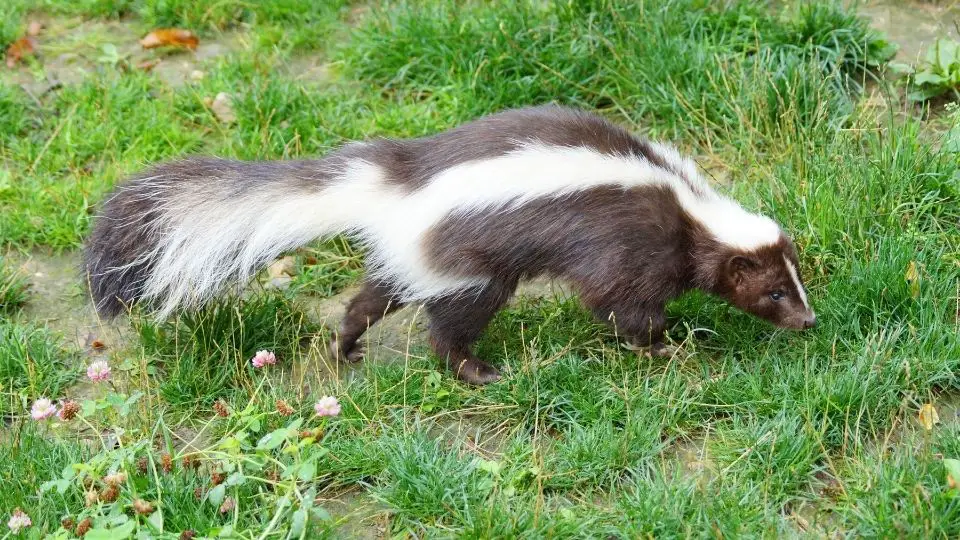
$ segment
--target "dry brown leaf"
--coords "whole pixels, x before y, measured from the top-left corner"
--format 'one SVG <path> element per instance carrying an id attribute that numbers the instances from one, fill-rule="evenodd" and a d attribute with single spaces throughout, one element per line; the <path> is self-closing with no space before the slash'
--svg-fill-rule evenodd
<path id="1" fill-rule="evenodd" d="M 957 459 L 944 458 L 943 463 L 947 473 L 947 483 L 950 490 L 956 490 L 958 486 L 957 478 L 960 478 L 960 461 L 956 460 Z"/>
<path id="2" fill-rule="evenodd" d="M 274 278 L 285 276 L 292 276 L 296 274 L 296 262 L 294 257 L 290 256 L 285 256 L 276 260 L 269 266 L 267 270 L 269 277 Z"/>
<path id="3" fill-rule="evenodd" d="M 918 417 L 920 422 L 926 430 L 932 430 L 935 424 L 940 422 L 938 414 L 933 405 L 928 403 L 923 405 L 920 410 Z"/>
<path id="4" fill-rule="evenodd" d="M 35 37 L 39 35 L 42 31 L 44 27 L 43 23 L 36 21 L 31 21 L 28 26 L 27 35 Z"/>
<path id="5" fill-rule="evenodd" d="M 80 340 L 82 348 L 92 353 L 98 353 L 103 351 L 106 347 L 105 343 L 93 333 L 89 333 Z"/>
<path id="6" fill-rule="evenodd" d="M 197 37 L 192 31 L 181 29 L 158 29 L 151 32 L 141 39 L 140 43 L 143 48 L 148 49 L 165 46 L 183 47 L 195 50 L 200 42 Z"/>
<path id="7" fill-rule="evenodd" d="M 146 60 L 137 64 L 136 68 L 143 71 L 148 72 L 152 71 L 154 67 L 160 63 L 160 59 L 154 59 L 150 60 Z"/>
<path id="8" fill-rule="evenodd" d="M 23 57 L 33 54 L 35 50 L 35 44 L 33 39 L 28 36 L 24 36 L 13 43 L 9 46 L 6 52 L 6 64 L 8 68 L 14 68 L 17 63 L 21 61 Z"/>
<path id="9" fill-rule="evenodd" d="M 210 106 L 216 116 L 222 123 L 229 124 L 236 121 L 236 117 L 232 103 L 232 97 L 228 94 L 224 92 L 220 92 L 215 97 Z"/>
<path id="10" fill-rule="evenodd" d="M 294 257 L 290 256 L 286 256 L 276 260 L 267 268 L 267 272 L 269 279 L 267 285 L 270 288 L 274 288 L 283 290 L 288 288 L 292 281 L 292 275 L 296 275 L 296 265 Z"/>

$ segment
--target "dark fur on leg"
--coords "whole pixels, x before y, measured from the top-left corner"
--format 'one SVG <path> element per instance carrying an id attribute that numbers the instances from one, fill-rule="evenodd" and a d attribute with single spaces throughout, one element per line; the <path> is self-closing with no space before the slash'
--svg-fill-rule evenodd
<path id="1" fill-rule="evenodd" d="M 373 325 L 385 316 L 401 308 L 403 304 L 393 298 L 390 287 L 384 284 L 376 282 L 366 282 L 362 290 L 350 300 L 344 317 L 338 331 L 328 346 L 331 358 L 352 361 L 361 360 L 363 353 L 362 347 L 357 344 L 360 337 Z"/>
<path id="2" fill-rule="evenodd" d="M 476 293 L 468 291 L 459 295 L 429 302 L 427 308 L 431 323 L 431 343 L 435 352 L 457 376 L 461 380 L 470 384 L 481 385 L 496 381 L 500 378 L 499 371 L 474 355 L 471 348 L 497 311 L 506 303 L 517 287 L 517 279 L 491 281 Z"/>
<path id="3" fill-rule="evenodd" d="M 631 345 L 650 349 L 651 354 L 657 355 L 656 351 L 661 351 L 664 347 L 666 324 L 666 317 L 662 307 L 658 309 L 645 309 L 637 307 L 629 311 L 620 310 L 626 320 L 622 322 L 619 318 L 614 321 L 617 325 L 618 331 L 622 333 Z"/>
<path id="4" fill-rule="evenodd" d="M 607 321 L 627 343 L 628 349 L 649 349 L 649 353 L 654 356 L 670 355 L 664 343 L 667 322 L 664 305 L 651 306 L 638 303 L 635 299 L 639 297 L 634 294 L 592 296 L 585 290 L 581 298 L 598 319 Z"/>

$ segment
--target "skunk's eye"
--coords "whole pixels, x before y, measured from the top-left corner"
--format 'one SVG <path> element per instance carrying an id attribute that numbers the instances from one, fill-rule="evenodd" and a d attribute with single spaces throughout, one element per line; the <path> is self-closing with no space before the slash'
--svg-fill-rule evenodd
<path id="1" fill-rule="evenodd" d="M 784 298 L 785 294 L 784 295 L 783 291 L 778 290 L 770 293 L 769 294 L 770 298 L 775 301 L 779 301 Z"/>

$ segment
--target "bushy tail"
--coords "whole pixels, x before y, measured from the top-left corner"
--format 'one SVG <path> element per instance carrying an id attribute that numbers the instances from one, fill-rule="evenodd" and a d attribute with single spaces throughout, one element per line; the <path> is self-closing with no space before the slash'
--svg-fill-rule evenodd
<path id="1" fill-rule="evenodd" d="M 206 158 L 196 158 L 160 165 L 118 187 L 105 203 L 85 249 L 84 263 L 92 294 L 101 315 L 113 316 L 139 300 L 147 301 L 164 317 L 176 308 L 200 305 L 232 283 L 243 283 L 282 252 L 305 244 L 318 237 L 342 232 L 351 226 L 336 209 L 343 201 L 330 200 L 331 185 L 335 183 L 339 173 L 336 160 L 265 162 L 245 162 Z"/>

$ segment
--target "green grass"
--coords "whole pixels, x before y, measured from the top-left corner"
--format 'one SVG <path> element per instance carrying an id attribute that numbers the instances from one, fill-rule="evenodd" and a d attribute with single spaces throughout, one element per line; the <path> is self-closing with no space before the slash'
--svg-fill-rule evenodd
<path id="1" fill-rule="evenodd" d="M 72 352 L 63 350 L 56 339 L 48 330 L 33 324 L 23 324 L 0 319 L 0 397 L 0 414 L 7 415 L 21 412 L 24 404 L 28 404 L 38 397 L 59 398 L 66 388 L 77 376 L 78 355 Z"/>
<path id="2" fill-rule="evenodd" d="M 0 258 L 0 313 L 10 313 L 25 304 L 28 298 L 28 292 L 29 286 L 25 279 L 18 270 L 12 267 Z"/>
<path id="3" fill-rule="evenodd" d="M 255 389 L 251 360 L 259 350 L 273 351 L 281 363 L 292 368 L 295 360 L 302 355 L 301 340 L 310 336 L 315 330 L 302 312 L 279 296 L 258 296 L 242 303 L 228 299 L 209 305 L 202 310 L 182 317 L 175 321 L 158 324 L 149 318 L 139 319 L 135 324 L 145 355 L 157 361 L 165 376 L 159 384 L 159 390 L 166 402 L 177 406 L 198 405 L 209 406 L 218 399 L 240 391 L 251 395 Z"/>
<path id="4" fill-rule="evenodd" d="M 0 383 L 7 430 L 0 440 L 1 517 L 21 506 L 34 519 L 34 532 L 54 533 L 63 517 L 108 528 L 175 537 L 188 528 L 209 536 L 231 531 L 325 538 L 376 532 L 423 537 L 561 538 L 852 536 L 954 537 L 960 534 L 960 505 L 940 460 L 960 457 L 956 407 L 960 367 L 960 126 L 956 110 L 919 111 L 903 104 L 903 89 L 884 83 L 883 68 L 892 48 L 861 19 L 833 2 L 805 2 L 794 6 L 701 0 L 530 2 L 264 2 L 140 0 L 12 1 L 0 8 L 0 46 L 20 36 L 31 13 L 61 21 L 40 37 L 43 56 L 17 73 L 37 81 L 56 71 L 50 60 L 70 48 L 87 74 L 46 93 L 28 95 L 9 72 L 0 76 L 0 244 L 10 250 L 75 251 L 90 229 L 92 208 L 119 179 L 153 162 L 199 152 L 254 160 L 319 155 L 348 139 L 426 135 L 503 108 L 555 101 L 593 109 L 640 132 L 674 141 L 704 164 L 744 205 L 770 214 L 795 236 L 819 327 L 802 335 L 779 331 L 703 294 L 691 293 L 670 305 L 670 336 L 681 348 L 673 359 L 649 359 L 623 349 L 612 331 L 597 322 L 572 298 L 525 299 L 497 315 L 477 350 L 501 368 L 504 380 L 481 389 L 461 385 L 439 369 L 424 340 L 404 333 L 416 311 L 398 313 L 393 350 L 372 348 L 370 360 L 354 366 L 328 365 L 320 353 L 327 333 L 311 312 L 362 275 L 362 251 L 340 238 L 297 250 L 287 291 L 260 291 L 160 323 L 137 313 L 102 354 L 114 369 L 109 383 L 70 385 L 87 361 L 72 335 L 56 337 L 17 308 L 28 298 L 21 278 L 0 266 L 0 331 Z M 138 34 L 161 25 L 193 29 L 205 44 L 220 40 L 227 54 L 203 59 L 169 50 L 136 54 L 203 71 L 203 79 L 176 84 L 123 63 L 96 62 L 99 44 L 116 41 L 102 30 L 84 43 L 84 24 L 118 20 Z M 38 423 L 29 419 L 29 406 L 41 395 L 78 401 L 79 418 Z M 106 490 L 104 476 L 119 470 L 128 474 L 114 501 L 85 505 L 85 490 Z M 204 102 L 222 91 L 233 95 L 237 122 L 223 125 Z M 313 403 L 324 394 L 340 398 L 342 415 L 324 420 L 313 415 Z M 937 406 L 942 422 L 926 431 L 915 420 L 925 402 Z M 277 352 L 278 364 L 255 370 L 249 361 L 262 348 Z M 326 77 L 306 76 L 305 66 L 326 63 Z M 151 513 L 135 515 L 134 500 L 151 501 Z M 221 513 L 228 496 L 237 506 Z"/>
<path id="5" fill-rule="evenodd" d="M 0 494 L 0 503 L 6 511 L 19 507 L 28 512 L 35 523 L 51 524 L 43 527 L 51 531 L 58 527 L 64 507 L 84 505 L 81 493 L 53 493 L 46 496 L 45 504 L 37 506 L 37 494 L 39 486 L 52 478 L 59 478 L 64 468 L 73 463 L 81 463 L 93 455 L 75 441 L 55 439 L 33 425 L 23 424 L 5 433 L 0 449 L 0 478 L 5 488 Z"/>

